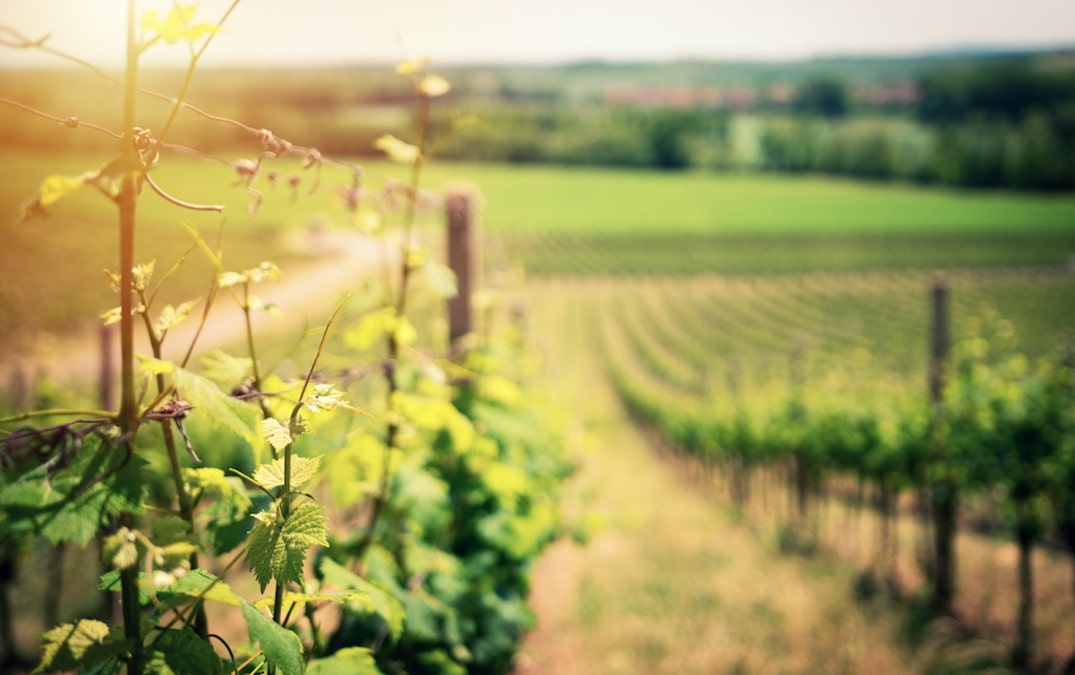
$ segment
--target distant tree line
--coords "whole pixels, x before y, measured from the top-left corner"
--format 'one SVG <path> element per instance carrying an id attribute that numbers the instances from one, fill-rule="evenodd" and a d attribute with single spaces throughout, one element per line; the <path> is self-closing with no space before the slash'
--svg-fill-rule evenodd
<path id="1" fill-rule="evenodd" d="M 506 107 L 495 104 L 477 112 L 475 124 L 443 134 L 438 151 L 442 158 L 468 160 L 610 166 L 614 167 L 676 169 L 707 165 L 728 145 L 728 115 L 699 109 L 641 108 L 586 106 L 529 105 Z M 446 127 L 449 120 L 443 120 L 442 127 Z"/>
<path id="2" fill-rule="evenodd" d="M 1034 68 L 1028 63 L 1009 63 L 938 71 L 923 76 L 919 82 L 921 96 L 913 120 L 865 120 L 848 117 L 849 107 L 837 81 L 814 82 L 803 89 L 810 95 L 800 97 L 795 118 L 768 120 L 761 136 L 762 168 L 776 171 L 833 173 L 880 179 L 898 179 L 965 187 L 996 187 L 1043 190 L 1075 189 L 1075 70 Z"/>
<path id="3" fill-rule="evenodd" d="M 510 72 L 491 79 L 479 71 L 457 79 L 462 83 L 446 97 L 445 111 L 437 123 L 437 151 L 442 159 L 638 168 L 732 170 L 819 173 L 965 187 L 1060 190 L 1075 188 L 1075 54 L 1043 56 L 980 58 L 924 65 L 916 83 L 900 80 L 918 94 L 886 105 L 862 97 L 862 82 L 841 71 L 804 77 L 786 100 L 763 97 L 746 109 L 610 103 L 595 87 L 584 92 L 552 78 L 515 85 Z M 317 146 L 335 155 L 380 156 L 374 142 L 381 133 L 400 134 L 412 126 L 411 112 L 398 104 L 401 94 L 371 68 L 289 73 L 223 71 L 207 74 L 198 92 L 225 114 L 268 129 L 304 126 Z M 94 103 L 108 99 L 71 72 L 50 73 L 57 87 L 43 88 L 39 77 L 0 71 L 0 90 L 61 117 L 76 108 L 89 121 L 115 128 L 118 110 Z M 0 143 L 8 149 L 94 150 L 109 138 L 65 131 L 13 108 L 0 106 Z M 220 153 L 237 144 L 239 131 L 201 123 L 195 116 L 181 116 L 175 131 L 179 140 Z M 477 122 L 460 126 L 460 118 Z"/>
<path id="4" fill-rule="evenodd" d="M 1036 66 L 1028 60 L 986 60 L 975 65 L 930 70 L 918 80 L 919 101 L 913 106 L 885 109 L 856 101 L 848 81 L 819 75 L 800 82 L 793 100 L 783 107 L 770 106 L 753 112 L 759 120 L 755 157 L 745 158 L 736 150 L 729 110 L 700 108 L 620 107 L 596 103 L 559 104 L 555 101 L 529 101 L 513 106 L 494 101 L 477 113 L 482 123 L 449 135 L 440 152 L 453 159 L 672 169 L 699 168 L 835 174 L 879 180 L 898 180 L 963 187 L 1062 190 L 1075 188 L 1075 70 Z"/>

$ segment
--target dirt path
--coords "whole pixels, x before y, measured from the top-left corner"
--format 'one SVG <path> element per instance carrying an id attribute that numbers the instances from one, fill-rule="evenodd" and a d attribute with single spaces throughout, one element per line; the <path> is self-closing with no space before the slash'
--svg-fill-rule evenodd
<path id="1" fill-rule="evenodd" d="M 309 254 L 313 261 L 300 263 L 286 269 L 280 282 L 260 284 L 255 294 L 280 309 L 278 318 L 261 311 L 254 314 L 252 324 L 256 335 L 267 335 L 308 322 L 310 326 L 322 325 L 344 292 L 355 289 L 363 278 L 379 273 L 386 249 L 382 242 L 349 230 L 324 232 L 296 232 L 291 246 Z M 0 353 L 0 382 L 10 382 L 17 369 L 31 377 L 43 374 L 60 383 L 93 381 L 101 376 L 101 346 L 99 336 L 91 333 L 65 338 L 43 336 L 31 353 Z M 198 339 L 197 352 L 234 345 L 245 339 L 245 328 L 240 310 L 224 292 L 220 295 Z M 170 331 L 165 344 L 164 357 L 181 358 L 194 336 L 201 308 L 197 307 L 191 317 Z M 136 353 L 149 353 L 148 343 L 141 331 L 137 331 Z M 112 347 L 118 354 L 118 342 L 114 338 Z"/>
<path id="2" fill-rule="evenodd" d="M 536 567 L 532 598 L 540 623 L 528 638 L 519 661 L 519 672 L 565 675 L 611 673 L 905 673 L 917 670 L 896 642 L 892 619 L 851 601 L 851 572 L 830 562 L 776 554 L 776 544 L 764 532 L 757 532 L 686 484 L 673 465 L 657 460 L 647 441 L 630 422 L 600 372 L 597 355 L 584 334 L 586 318 L 601 294 L 548 282 L 529 294 L 535 322 L 553 332 L 544 348 L 548 362 L 557 364 L 556 389 L 578 414 L 581 468 L 567 490 L 567 513 L 603 522 L 603 527 L 585 548 L 564 541 L 551 548 Z"/>

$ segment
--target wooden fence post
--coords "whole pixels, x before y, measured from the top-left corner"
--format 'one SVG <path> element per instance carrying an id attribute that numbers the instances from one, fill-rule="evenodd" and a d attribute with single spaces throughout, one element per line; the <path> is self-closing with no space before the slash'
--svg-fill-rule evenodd
<path id="1" fill-rule="evenodd" d="M 100 366 L 98 394 L 99 403 L 104 410 L 111 410 L 114 404 L 115 376 L 114 354 L 112 346 L 112 326 L 102 325 L 99 331 L 99 348 Z"/>
<path id="2" fill-rule="evenodd" d="M 932 482 L 930 492 L 933 520 L 933 532 L 932 589 L 931 606 L 938 614 L 951 614 L 954 595 L 956 514 L 958 498 L 957 487 L 943 464 L 947 448 L 934 444 L 932 460 L 942 463 L 942 470 Z M 934 281 L 931 291 L 931 322 L 929 388 L 935 421 L 942 414 L 943 396 L 948 367 L 950 343 L 949 320 L 949 287 L 946 279 L 939 276 Z"/>
<path id="3" fill-rule="evenodd" d="M 929 387 L 931 402 L 936 405 L 941 403 L 942 399 L 950 344 L 949 327 L 949 290 L 947 280 L 942 276 L 938 276 L 934 280 L 931 290 L 931 322 Z"/>
<path id="4" fill-rule="evenodd" d="M 455 297 L 449 299 L 448 305 L 450 342 L 453 348 L 462 337 L 474 331 L 472 295 L 476 288 L 475 272 L 478 260 L 477 247 L 478 240 L 475 223 L 475 190 L 468 186 L 459 185 L 449 188 L 445 196 L 445 205 L 448 235 L 447 240 L 447 263 L 456 276 L 458 292 Z"/>
<path id="5" fill-rule="evenodd" d="M 30 408 L 33 395 L 31 389 L 31 383 L 26 373 L 25 366 L 21 363 L 16 363 L 13 368 L 11 375 L 12 402 L 14 410 L 18 412 L 27 412 Z"/>

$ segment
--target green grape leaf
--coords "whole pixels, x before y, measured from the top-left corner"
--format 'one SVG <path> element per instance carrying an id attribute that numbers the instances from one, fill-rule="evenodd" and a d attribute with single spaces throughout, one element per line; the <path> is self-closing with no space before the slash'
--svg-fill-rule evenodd
<path id="1" fill-rule="evenodd" d="M 124 653 L 129 648 L 125 641 L 114 642 L 108 639 L 110 630 L 107 624 L 100 621 L 83 619 L 74 624 L 63 624 L 43 633 L 44 640 L 42 661 L 33 673 L 53 672 L 72 670 L 85 670 L 97 664 Z"/>
<path id="2" fill-rule="evenodd" d="M 167 592 L 172 594 L 173 600 L 165 601 L 166 606 L 177 606 L 197 597 L 234 606 L 240 606 L 240 599 L 230 586 L 204 569 L 199 568 L 190 571 L 176 582 Z M 158 593 L 162 598 L 165 593 Z"/>
<path id="3" fill-rule="evenodd" d="M 161 337 L 188 317 L 190 312 L 200 301 L 200 299 L 188 301 L 176 306 L 168 304 L 162 309 L 155 326 L 156 336 Z"/>
<path id="4" fill-rule="evenodd" d="M 290 486 L 292 490 L 296 490 L 314 478 L 320 469 L 321 463 L 321 456 L 310 458 L 293 456 L 291 460 L 291 477 Z M 279 458 L 270 463 L 260 466 L 254 473 L 252 477 L 256 483 L 264 489 L 269 490 L 284 485 L 284 458 Z"/>
<path id="5" fill-rule="evenodd" d="M 99 435 L 91 434 L 85 438 L 77 455 L 69 466 L 53 474 L 46 480 L 25 479 L 6 486 L 0 492 L 0 503 L 4 508 L 4 517 L 12 528 L 30 530 L 53 543 L 72 541 L 83 547 L 95 536 L 105 516 L 125 511 L 140 512 L 144 481 L 140 472 L 146 461 L 136 456 L 128 456 L 123 448 L 105 447 Z M 127 463 L 116 471 L 121 462 Z"/>
<path id="6" fill-rule="evenodd" d="M 274 281 L 278 281 L 282 277 L 282 272 L 278 266 L 271 262 L 263 261 L 257 267 L 248 269 L 241 272 L 223 272 L 218 275 L 218 284 L 220 288 L 225 288 L 245 283 L 258 283 L 269 280 Z"/>
<path id="7" fill-rule="evenodd" d="M 184 468 L 184 478 L 193 491 L 201 490 L 204 494 L 211 495 L 214 499 L 204 515 L 209 519 L 204 528 L 211 538 L 214 554 L 218 555 L 231 551 L 245 540 L 250 528 L 250 514 L 253 509 L 252 500 L 239 478 L 226 476 L 221 469 L 210 467 Z"/>
<path id="8" fill-rule="evenodd" d="M 312 393 L 303 398 L 302 402 L 305 407 L 312 412 L 329 411 L 342 407 L 347 408 L 351 408 L 344 397 L 344 393 L 328 383 L 320 383 L 315 385 Z"/>
<path id="9" fill-rule="evenodd" d="M 153 521 L 151 528 L 153 543 L 159 546 L 167 546 L 178 543 L 193 543 L 193 536 L 190 524 L 182 518 L 176 515 L 165 515 Z"/>
<path id="10" fill-rule="evenodd" d="M 12 524 L 25 526 L 40 534 L 54 544 L 70 541 L 83 548 L 93 539 L 101 523 L 107 495 L 100 490 L 92 489 L 76 499 L 68 501 L 65 493 L 57 490 L 55 486 L 40 483 L 23 482 L 5 486 L 0 495 L 0 503 L 4 506 L 5 516 Z"/>
<path id="11" fill-rule="evenodd" d="M 175 384 L 182 395 L 195 409 L 191 414 L 203 417 L 219 428 L 235 434 L 255 447 L 259 442 L 255 429 L 255 421 L 258 415 L 256 407 L 235 398 L 222 391 L 212 380 L 176 366 L 174 370 Z"/>
<path id="12" fill-rule="evenodd" d="M 262 593 L 274 576 L 273 572 L 283 559 L 286 552 L 280 538 L 280 531 L 270 514 L 263 512 L 256 515 L 256 522 L 247 539 L 247 549 L 245 558 L 260 586 Z"/>
<path id="13" fill-rule="evenodd" d="M 282 613 L 286 615 L 290 614 L 295 606 L 310 603 L 332 602 L 338 604 L 350 604 L 357 603 L 368 607 L 371 601 L 368 593 L 361 590 L 350 590 L 331 593 L 296 593 L 290 592 L 285 594 L 282 605 Z M 271 608 L 275 598 L 266 596 L 254 602 L 255 607 L 264 610 Z"/>
<path id="14" fill-rule="evenodd" d="M 190 467 L 183 470 L 184 481 L 191 488 L 201 489 L 210 494 L 217 496 L 225 495 L 233 490 L 233 486 L 222 469 L 214 467 Z"/>
<path id="15" fill-rule="evenodd" d="M 325 555 L 319 561 L 319 570 L 325 583 L 331 586 L 352 592 L 358 592 L 363 595 L 350 598 L 352 609 L 376 614 L 383 618 L 389 628 L 393 639 L 398 639 L 403 633 L 405 613 L 404 607 L 394 595 L 375 584 L 359 576 Z"/>
<path id="16" fill-rule="evenodd" d="M 250 642 L 260 646 L 268 663 L 288 674 L 298 674 L 304 671 L 303 650 L 301 642 L 297 635 L 274 621 L 245 600 L 241 600 L 242 612 L 247 624 Z"/>
<path id="17" fill-rule="evenodd" d="M 393 161 L 406 164 L 414 164 L 421 156 L 421 152 L 418 147 L 405 142 L 391 134 L 386 134 L 379 137 L 375 142 L 375 147 L 384 152 Z"/>
<path id="18" fill-rule="evenodd" d="M 192 673 L 215 675 L 225 672 L 224 665 L 209 642 L 199 636 L 190 628 L 163 631 L 146 652 L 144 672 L 148 675 L 184 675 Z"/>
<path id="19" fill-rule="evenodd" d="M 253 361 L 248 357 L 237 357 L 226 353 L 220 350 L 213 350 L 201 356 L 200 361 L 202 366 L 203 374 L 223 388 L 230 389 L 244 382 L 253 374 Z"/>
<path id="20" fill-rule="evenodd" d="M 306 551 L 314 545 L 328 546 L 327 533 L 327 519 L 322 513 L 324 506 L 309 501 L 296 507 L 281 526 L 269 513 L 260 514 L 248 539 L 246 558 L 263 591 L 271 579 L 284 583 L 288 582 L 301 583 Z"/>
<path id="21" fill-rule="evenodd" d="M 303 552 L 315 545 L 328 546 L 327 531 L 327 519 L 322 513 L 324 506 L 313 502 L 307 502 L 294 508 L 284 523 L 282 536 L 290 549 Z"/>
<path id="22" fill-rule="evenodd" d="M 288 447 L 293 443 L 293 439 L 291 431 L 289 427 L 284 425 L 274 418 L 266 418 L 261 421 L 259 425 L 262 437 L 275 449 L 279 451 Z M 257 472 L 254 479 L 261 485 L 261 480 L 257 479 Z M 282 473 L 281 469 L 281 476 L 279 484 L 283 484 Z M 265 467 L 259 467 L 258 472 L 262 471 Z"/>
<path id="23" fill-rule="evenodd" d="M 371 651 L 367 648 L 353 647 L 348 647 L 335 652 L 332 656 L 313 661 L 307 666 L 306 675 L 379 675 L 381 672 L 377 667 Z"/>

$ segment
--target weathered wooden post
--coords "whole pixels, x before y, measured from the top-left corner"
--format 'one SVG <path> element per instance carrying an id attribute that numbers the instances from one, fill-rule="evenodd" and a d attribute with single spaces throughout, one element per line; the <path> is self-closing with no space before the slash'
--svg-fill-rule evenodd
<path id="1" fill-rule="evenodd" d="M 102 325 L 99 330 L 99 357 L 100 367 L 98 389 L 98 400 L 103 410 L 111 410 L 113 406 L 115 386 L 114 355 L 112 347 L 112 326 Z"/>
<path id="2" fill-rule="evenodd" d="M 934 280 L 931 290 L 931 320 L 930 353 L 929 389 L 932 404 L 938 404 L 942 401 L 950 342 L 948 317 L 949 291 L 947 280 L 943 275 L 938 275 Z"/>
<path id="3" fill-rule="evenodd" d="M 936 613 L 950 614 L 954 597 L 955 546 L 957 499 L 957 487 L 944 463 L 947 449 L 935 443 L 931 461 L 941 463 L 941 470 L 932 481 L 930 489 L 934 534 L 931 576 L 932 586 L 931 606 Z M 943 276 L 938 276 L 934 281 L 931 291 L 931 320 L 929 390 L 936 424 L 942 414 L 943 396 L 948 367 L 950 343 L 949 322 L 949 289 L 947 281 Z"/>
<path id="4" fill-rule="evenodd" d="M 13 368 L 11 374 L 12 403 L 15 411 L 20 412 L 26 412 L 30 409 L 32 396 L 30 380 L 22 363 L 16 363 Z"/>
<path id="5" fill-rule="evenodd" d="M 475 190 L 469 185 L 454 185 L 449 188 L 445 196 L 445 205 L 448 235 L 447 240 L 447 262 L 456 277 L 458 293 L 448 301 L 449 327 L 449 338 L 453 351 L 457 348 L 460 338 L 474 331 L 472 295 L 476 289 L 477 249 L 478 240 L 475 223 L 476 197 Z"/>

